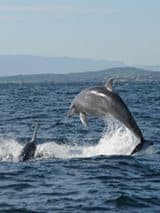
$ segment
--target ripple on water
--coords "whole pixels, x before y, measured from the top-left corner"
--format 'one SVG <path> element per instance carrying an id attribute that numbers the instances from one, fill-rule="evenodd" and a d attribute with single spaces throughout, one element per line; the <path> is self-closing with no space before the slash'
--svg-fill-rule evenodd
<path id="1" fill-rule="evenodd" d="M 93 82 L 80 84 L 12 84 L 0 85 L 0 110 L 1 114 L 0 127 L 0 212 L 73 212 L 159 212 L 160 194 L 160 175 L 159 156 L 160 152 L 159 139 L 160 135 L 159 130 L 159 99 L 160 84 L 156 83 L 136 82 L 132 83 L 116 82 L 115 88 L 120 94 L 127 104 L 133 113 L 137 122 L 144 134 L 145 138 L 153 140 L 154 144 L 153 148 L 133 156 L 125 156 L 119 151 L 132 141 L 132 146 L 137 142 L 125 129 L 121 135 L 120 127 L 112 136 L 103 130 L 105 125 L 99 119 L 89 118 L 89 128 L 84 128 L 80 123 L 78 117 L 71 119 L 66 118 L 69 105 L 74 96 L 83 89 L 89 86 L 93 86 Z M 17 158 L 23 146 L 32 137 L 33 131 L 31 127 L 37 122 L 41 125 L 38 133 L 37 150 L 35 159 L 24 163 L 20 163 Z M 120 152 L 117 156 L 114 155 L 113 148 Z M 125 153 L 129 153 L 131 147 L 128 147 Z M 113 125 L 111 130 L 115 130 Z M 106 133 L 106 138 L 102 133 Z"/>

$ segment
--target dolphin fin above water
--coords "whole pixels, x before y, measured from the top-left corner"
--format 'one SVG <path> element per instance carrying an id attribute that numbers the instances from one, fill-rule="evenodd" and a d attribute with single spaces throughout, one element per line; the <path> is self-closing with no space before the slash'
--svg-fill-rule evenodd
<path id="1" fill-rule="evenodd" d="M 112 91 L 113 82 L 113 78 L 111 78 L 111 80 L 110 78 L 104 86 L 110 91 Z"/>
<path id="2" fill-rule="evenodd" d="M 31 141 L 31 142 L 35 142 L 36 141 L 37 133 L 39 128 L 39 124 L 36 124 L 35 127 Z"/>
<path id="3" fill-rule="evenodd" d="M 24 146 L 19 157 L 20 161 L 24 162 L 25 161 L 32 159 L 33 159 L 36 149 L 36 139 L 39 126 L 40 125 L 36 124 L 33 135 L 31 141 Z"/>

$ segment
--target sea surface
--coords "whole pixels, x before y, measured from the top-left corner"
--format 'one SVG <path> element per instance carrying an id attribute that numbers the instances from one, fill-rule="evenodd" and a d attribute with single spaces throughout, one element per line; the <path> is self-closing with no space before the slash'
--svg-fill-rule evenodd
<path id="1" fill-rule="evenodd" d="M 105 121 L 99 118 L 89 117 L 89 128 L 84 127 L 77 116 L 70 119 L 66 116 L 71 102 L 75 96 L 83 89 L 88 87 L 95 86 L 92 82 L 83 83 L 61 84 L 48 83 L 34 84 L 30 83 L 10 84 L 0 84 L 0 212 L 14 213 L 15 212 L 40 212 L 44 213 L 49 212 L 77 212 L 75 213 L 85 212 L 160 212 L 160 82 L 114 82 L 114 88 L 120 95 L 126 103 L 134 116 L 146 139 L 154 142 L 154 145 L 149 147 L 137 154 L 130 156 L 130 152 L 138 142 L 129 130 L 116 121 L 109 118 Z M 25 162 L 19 162 L 19 155 L 23 146 L 31 139 L 35 123 L 40 123 L 37 140 L 37 149 L 33 160 Z M 96 85 L 104 85 L 104 82 L 97 82 Z"/>

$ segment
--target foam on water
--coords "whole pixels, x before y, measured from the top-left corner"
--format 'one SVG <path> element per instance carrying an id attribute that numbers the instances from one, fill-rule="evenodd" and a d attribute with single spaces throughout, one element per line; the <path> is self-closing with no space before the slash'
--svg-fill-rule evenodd
<path id="1" fill-rule="evenodd" d="M 135 147 L 139 142 L 137 138 L 126 128 L 113 120 L 109 119 L 103 132 L 102 136 L 96 145 L 76 145 L 58 144 L 53 141 L 51 142 L 46 142 L 37 145 L 35 156 L 36 159 L 48 159 L 59 158 L 63 159 L 74 158 L 80 158 L 91 157 L 99 155 L 130 155 L 133 150 Z M 1 138 L 0 141 L 0 160 L 3 161 L 18 161 L 18 157 L 22 148 L 22 145 L 15 140 L 13 139 L 7 139 Z"/>
<path id="2" fill-rule="evenodd" d="M 0 137 L 0 161 L 13 161 L 15 162 L 19 160 L 18 157 L 22 149 L 22 145 L 15 140 L 16 139 L 10 139 L 12 138 L 7 139 L 2 137 L 1 139 Z"/>
<path id="3" fill-rule="evenodd" d="M 111 119 L 108 120 L 104 122 L 108 122 L 107 123 L 102 136 L 101 138 L 96 145 L 88 145 L 88 144 L 81 146 L 76 145 L 72 146 L 68 145 L 60 145 L 54 142 L 50 142 L 39 145 L 38 145 L 37 149 L 36 156 L 47 158 L 53 157 L 58 158 L 80 158 L 91 157 L 99 155 L 130 155 L 133 150 L 139 142 L 139 141 L 128 129 L 121 125 L 117 122 Z"/>

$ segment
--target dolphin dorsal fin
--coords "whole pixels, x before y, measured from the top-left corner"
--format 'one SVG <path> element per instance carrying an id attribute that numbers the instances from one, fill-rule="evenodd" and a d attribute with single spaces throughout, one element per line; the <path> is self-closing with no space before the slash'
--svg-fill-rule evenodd
<path id="1" fill-rule="evenodd" d="M 110 91 L 112 91 L 113 79 L 112 77 L 111 79 L 109 79 L 105 85 L 106 88 Z"/>
<path id="2" fill-rule="evenodd" d="M 34 132 L 32 137 L 31 142 L 35 142 L 37 134 L 37 133 L 39 126 L 37 123 L 35 126 Z"/>

